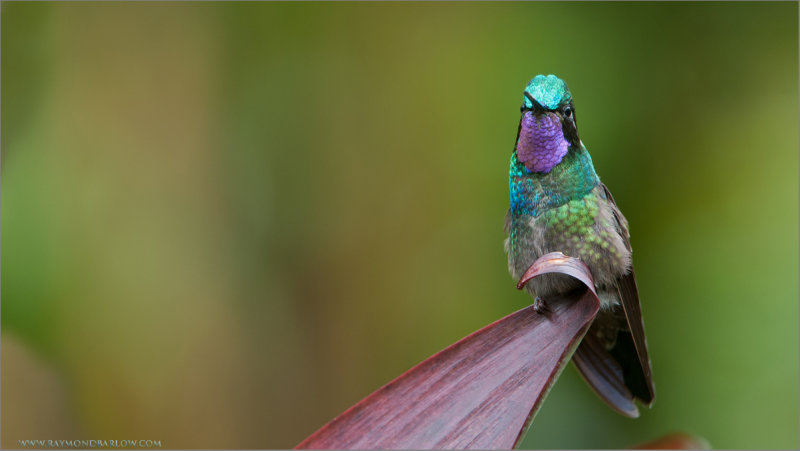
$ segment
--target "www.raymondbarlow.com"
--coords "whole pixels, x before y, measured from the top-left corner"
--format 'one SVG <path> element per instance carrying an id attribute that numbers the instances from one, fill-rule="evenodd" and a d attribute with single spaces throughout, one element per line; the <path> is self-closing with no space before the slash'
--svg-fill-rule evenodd
<path id="1" fill-rule="evenodd" d="M 77 448 L 81 449 L 96 448 L 161 448 L 161 440 L 18 440 L 18 445 L 23 448 Z"/>

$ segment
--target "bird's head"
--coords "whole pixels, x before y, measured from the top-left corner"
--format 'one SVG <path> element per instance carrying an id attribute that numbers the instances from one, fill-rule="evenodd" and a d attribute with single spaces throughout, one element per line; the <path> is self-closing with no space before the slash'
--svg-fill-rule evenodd
<path id="1" fill-rule="evenodd" d="M 570 146 L 580 146 L 572 96 L 565 82 L 554 75 L 537 75 L 527 85 L 523 93 L 522 115 L 516 151 L 519 159 L 532 172 L 548 172 L 559 163 Z"/>

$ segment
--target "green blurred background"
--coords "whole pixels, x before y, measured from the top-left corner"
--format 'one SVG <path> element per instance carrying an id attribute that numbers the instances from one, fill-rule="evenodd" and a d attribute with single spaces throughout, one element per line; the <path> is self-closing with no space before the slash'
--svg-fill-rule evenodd
<path id="1" fill-rule="evenodd" d="M 356 401 L 426 357 L 471 332 L 530 303 L 507 273 L 502 224 L 508 201 L 507 170 L 525 84 L 536 73 L 556 73 L 567 81 L 575 97 L 581 137 L 592 153 L 598 171 L 629 220 L 658 396 L 655 407 L 634 421 L 618 416 L 599 401 L 571 368 L 563 373 L 522 446 L 533 448 L 618 448 L 674 431 L 696 432 L 720 448 L 798 448 L 798 3 L 2 3 L 2 447 L 16 447 L 21 439 L 155 439 L 168 448 L 289 448 Z"/>

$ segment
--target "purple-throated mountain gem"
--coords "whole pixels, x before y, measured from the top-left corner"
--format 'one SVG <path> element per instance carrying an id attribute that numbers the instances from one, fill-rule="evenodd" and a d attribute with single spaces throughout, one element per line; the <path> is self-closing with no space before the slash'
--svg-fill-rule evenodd
<path id="1" fill-rule="evenodd" d="M 507 235 L 506 246 L 510 273 L 518 280 L 535 260 L 545 254 L 558 251 L 583 261 L 591 270 L 601 306 L 600 311 L 573 356 L 572 361 L 586 381 L 607 404 L 625 416 L 638 417 L 634 398 L 649 406 L 654 402 L 654 389 L 637 288 L 632 263 L 627 221 L 616 205 L 609 191 L 596 174 L 590 155 L 579 138 L 572 95 L 565 82 L 553 75 L 536 75 L 525 88 L 518 131 L 509 171 L 510 205 L 505 224 Z M 546 311 L 548 297 L 581 288 L 580 283 L 566 275 L 546 274 L 529 281 L 525 287 L 535 299 L 534 306 L 540 312 Z"/>

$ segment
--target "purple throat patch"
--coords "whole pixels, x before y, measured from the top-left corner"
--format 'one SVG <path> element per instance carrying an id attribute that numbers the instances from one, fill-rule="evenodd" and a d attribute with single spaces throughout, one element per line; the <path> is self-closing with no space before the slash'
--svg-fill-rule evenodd
<path id="1" fill-rule="evenodd" d="M 568 151 L 569 143 L 564 136 L 560 120 L 556 114 L 546 113 L 537 118 L 530 110 L 524 114 L 517 144 L 517 159 L 524 164 L 529 171 L 534 172 L 548 173 L 559 164 Z"/>

